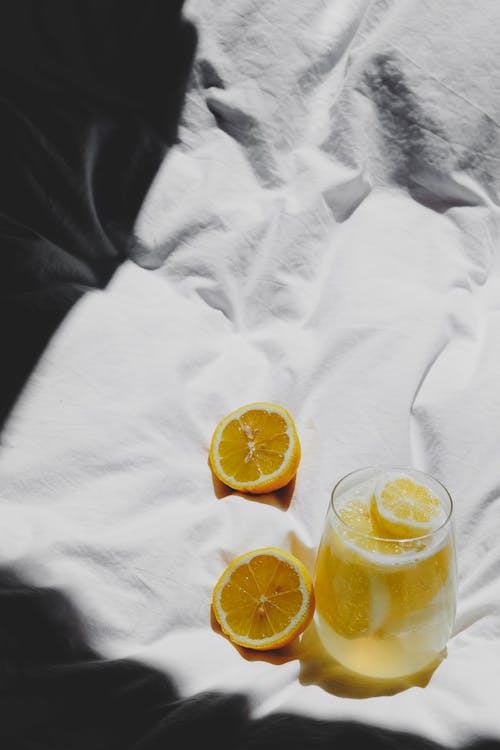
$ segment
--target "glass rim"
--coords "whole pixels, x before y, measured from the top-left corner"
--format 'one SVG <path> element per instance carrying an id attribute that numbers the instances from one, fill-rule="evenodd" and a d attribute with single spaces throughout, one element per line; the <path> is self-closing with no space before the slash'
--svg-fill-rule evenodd
<path id="1" fill-rule="evenodd" d="M 388 464 L 374 464 L 364 466 L 353 470 L 342 476 L 334 485 L 330 495 L 329 507 L 333 512 L 336 519 L 346 528 L 350 531 L 354 532 L 360 537 L 381 542 L 406 543 L 429 539 L 435 537 L 436 534 L 441 531 L 451 522 L 454 506 L 451 494 L 444 484 L 434 476 L 422 470 L 409 466 L 399 466 Z M 406 472 L 414 472 L 428 477 L 441 487 L 449 501 L 449 510 L 444 520 L 438 527 L 427 533 L 417 537 L 401 538 L 380 537 L 371 535 L 358 530 L 341 518 L 335 507 L 334 500 L 335 491 L 343 481 L 354 475 L 365 471 L 377 469 Z"/>

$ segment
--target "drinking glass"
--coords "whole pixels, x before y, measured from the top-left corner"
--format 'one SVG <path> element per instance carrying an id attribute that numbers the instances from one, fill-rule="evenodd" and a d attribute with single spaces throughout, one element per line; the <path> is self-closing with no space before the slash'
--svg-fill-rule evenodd
<path id="1" fill-rule="evenodd" d="M 345 667 L 362 675 L 379 678 L 395 678 L 416 673 L 441 660 L 454 626 L 457 594 L 456 548 L 453 524 L 453 504 L 449 492 L 436 478 L 414 468 L 387 466 L 373 466 L 356 470 L 340 479 L 333 489 L 317 554 L 314 578 L 316 601 L 315 621 L 320 640 L 328 652 Z M 409 494 L 430 496 L 435 520 L 430 532 L 420 533 L 417 511 L 416 530 L 395 524 L 381 533 L 375 498 L 391 478 L 403 477 L 402 488 L 415 487 Z M 413 501 L 406 493 L 405 503 Z"/>

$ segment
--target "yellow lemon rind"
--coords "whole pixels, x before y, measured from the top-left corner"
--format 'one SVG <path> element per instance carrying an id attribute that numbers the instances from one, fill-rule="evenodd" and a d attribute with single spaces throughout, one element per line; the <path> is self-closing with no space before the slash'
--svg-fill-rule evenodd
<path id="1" fill-rule="evenodd" d="M 301 445 L 295 425 L 290 413 L 282 406 L 268 402 L 254 402 L 245 405 L 231 412 L 217 424 L 212 437 L 209 450 L 209 462 L 212 470 L 217 478 L 232 489 L 253 494 L 262 494 L 275 491 L 287 485 L 296 475 L 301 458 Z M 281 467 L 273 473 L 253 481 L 241 482 L 230 476 L 223 470 L 218 457 L 218 448 L 224 429 L 229 422 L 240 417 L 246 412 L 254 409 L 274 412 L 282 416 L 288 426 L 287 433 L 290 439 L 290 443 Z"/>
<path id="2" fill-rule="evenodd" d="M 225 569 L 214 586 L 211 605 L 216 619 L 225 635 L 236 645 L 255 650 L 270 650 L 280 648 L 292 642 L 305 630 L 313 617 L 315 604 L 314 590 L 312 578 L 308 570 L 301 560 L 285 550 L 273 547 L 265 547 L 248 551 L 232 560 Z M 282 561 L 288 563 L 298 574 L 300 582 L 300 589 L 303 595 L 302 605 L 287 627 L 274 635 L 263 639 L 251 639 L 236 633 L 227 625 L 225 612 L 221 606 L 221 597 L 223 589 L 230 579 L 233 572 L 241 565 L 249 563 L 254 557 L 267 554 L 276 557 Z"/>

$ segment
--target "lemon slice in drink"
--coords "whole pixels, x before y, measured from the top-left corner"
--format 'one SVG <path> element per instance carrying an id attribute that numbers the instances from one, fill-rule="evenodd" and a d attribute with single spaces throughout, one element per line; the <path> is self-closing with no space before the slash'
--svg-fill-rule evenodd
<path id="1" fill-rule="evenodd" d="M 443 519 L 443 511 L 440 502 L 425 485 L 418 483 L 408 475 L 404 474 L 385 476 L 377 485 L 371 501 L 370 510 L 375 524 L 381 533 L 392 538 L 405 539 L 411 539 L 423 536 L 438 528 Z"/>
<path id="2" fill-rule="evenodd" d="M 386 554 L 393 554 L 392 548 L 396 543 L 382 541 L 376 538 L 377 534 L 371 515 L 369 502 L 353 498 L 337 509 L 340 522 L 323 537 L 318 554 L 314 583 L 318 614 L 342 637 L 349 639 L 367 636 L 382 625 L 389 610 L 389 593 L 380 563 Z"/>

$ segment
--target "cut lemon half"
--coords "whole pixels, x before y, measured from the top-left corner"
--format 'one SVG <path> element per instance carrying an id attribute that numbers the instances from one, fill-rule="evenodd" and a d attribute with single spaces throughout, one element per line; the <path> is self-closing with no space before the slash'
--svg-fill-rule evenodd
<path id="1" fill-rule="evenodd" d="M 250 551 L 236 558 L 227 566 L 213 589 L 212 602 L 213 612 L 223 631 L 234 644 L 257 650 L 266 650 L 279 648 L 289 643 L 305 630 L 312 617 L 314 609 L 314 594 L 311 576 L 302 562 L 288 552 L 272 547 Z"/>
<path id="2" fill-rule="evenodd" d="M 212 437 L 209 453 L 209 461 L 214 474 L 225 484 L 234 489 L 251 493 L 262 493 L 271 492 L 285 486 L 294 478 L 300 461 L 301 453 L 300 443 L 294 422 L 288 411 L 280 405 L 263 402 L 258 402 L 243 406 L 224 417 L 217 425 Z"/>
<path id="3" fill-rule="evenodd" d="M 378 484 L 371 501 L 371 511 L 376 526 L 384 533 L 393 538 L 406 539 L 419 537 L 431 532 L 439 526 L 443 519 L 443 510 L 440 502 L 425 485 L 419 484 L 407 475 L 399 475 L 386 478 Z"/>

